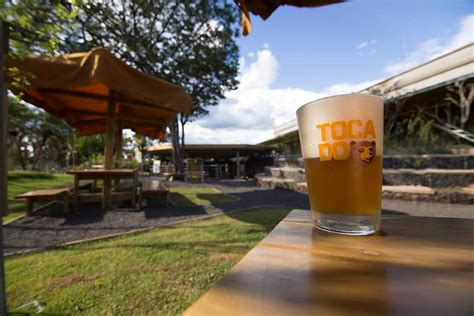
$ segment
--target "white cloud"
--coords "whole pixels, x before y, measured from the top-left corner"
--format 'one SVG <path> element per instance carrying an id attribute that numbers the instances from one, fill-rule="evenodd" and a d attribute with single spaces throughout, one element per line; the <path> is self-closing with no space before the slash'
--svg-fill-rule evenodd
<path id="1" fill-rule="evenodd" d="M 356 49 L 359 50 L 368 46 L 370 44 L 367 42 L 361 42 L 361 43 L 357 45 Z"/>
<path id="2" fill-rule="evenodd" d="M 403 59 L 391 62 L 385 67 L 385 71 L 392 75 L 394 75 L 430 60 L 455 49 L 470 43 L 474 42 L 474 14 L 473 14 L 466 17 L 461 21 L 458 32 L 449 40 L 444 42 L 438 38 L 429 39 L 417 45 L 415 49 L 411 52 Z"/>
<path id="3" fill-rule="evenodd" d="M 226 98 L 218 106 L 211 108 L 209 115 L 197 121 L 189 123 L 186 128 L 187 143 L 246 143 L 255 144 L 273 137 L 273 126 L 282 124 L 295 118 L 295 112 L 298 107 L 310 101 L 329 95 L 359 91 L 371 85 L 374 82 L 367 82 L 356 84 L 344 83 L 333 85 L 321 91 L 310 91 L 296 88 L 272 89 L 271 85 L 278 75 L 278 62 L 276 58 L 268 48 L 265 48 L 255 54 L 254 58 L 250 58 L 250 62 L 242 57 L 240 61 L 241 68 L 240 83 L 238 89 L 227 93 Z"/>
<path id="4" fill-rule="evenodd" d="M 356 46 L 356 50 L 360 50 L 366 48 L 368 48 L 370 46 L 374 46 L 376 44 L 376 40 L 373 40 L 369 41 L 365 41 L 360 43 Z"/>

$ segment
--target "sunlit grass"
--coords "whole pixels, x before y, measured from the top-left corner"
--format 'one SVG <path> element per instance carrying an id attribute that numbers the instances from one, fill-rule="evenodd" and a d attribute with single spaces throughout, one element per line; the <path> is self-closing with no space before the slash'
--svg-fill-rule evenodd
<path id="1" fill-rule="evenodd" d="M 238 198 L 230 195 L 224 194 L 220 192 L 215 188 L 201 187 L 195 187 L 191 188 L 185 187 L 174 187 L 170 189 L 170 199 L 172 203 L 178 206 L 195 206 L 200 205 L 200 206 L 230 202 L 238 200 Z"/>
<path id="2" fill-rule="evenodd" d="M 52 314 L 121 315 L 177 315 L 181 313 L 226 274 L 235 263 L 269 233 L 276 224 L 290 211 L 286 208 L 261 208 L 221 216 L 132 235 L 68 246 L 62 248 L 29 255 L 21 255 L 5 258 L 8 309 L 13 312 L 34 312 L 35 308 L 30 306 L 21 310 L 14 309 L 36 299 L 45 308 L 43 312 Z"/>

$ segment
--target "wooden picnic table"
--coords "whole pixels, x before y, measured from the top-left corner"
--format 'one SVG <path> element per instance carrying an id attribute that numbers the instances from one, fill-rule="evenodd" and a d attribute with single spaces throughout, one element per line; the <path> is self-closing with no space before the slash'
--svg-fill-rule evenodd
<path id="1" fill-rule="evenodd" d="M 375 235 L 360 237 L 329 234 L 313 228 L 310 211 L 293 210 L 270 234 L 253 249 L 218 283 L 185 312 L 186 316 L 207 315 L 472 315 L 474 311 L 474 219 L 415 217 L 408 216 L 383 218 L 381 231 Z"/>
<path id="2" fill-rule="evenodd" d="M 104 210 L 111 210 L 111 198 L 112 180 L 129 179 L 133 178 L 136 172 L 132 169 L 111 169 L 107 170 L 103 169 L 91 169 L 89 170 L 73 170 L 66 172 L 69 174 L 74 175 L 74 182 L 73 195 L 75 208 L 77 209 L 79 201 L 78 199 L 79 195 L 79 188 L 81 180 L 103 180 L 103 187 L 104 187 L 102 195 L 102 206 Z"/>

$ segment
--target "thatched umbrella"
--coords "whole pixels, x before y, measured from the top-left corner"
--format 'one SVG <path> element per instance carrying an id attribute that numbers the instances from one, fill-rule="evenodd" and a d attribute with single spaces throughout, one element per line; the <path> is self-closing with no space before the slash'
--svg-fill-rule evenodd
<path id="1" fill-rule="evenodd" d="M 251 31 L 251 24 L 249 12 L 259 16 L 265 20 L 281 5 L 287 5 L 299 7 L 316 7 L 323 6 L 336 3 L 344 2 L 346 0 L 235 0 L 242 12 L 242 27 L 244 36 L 248 35 Z"/>
<path id="2" fill-rule="evenodd" d="M 106 134 L 105 160 L 105 169 L 113 168 L 114 142 L 117 146 L 121 141 L 121 129 L 128 128 L 140 134 L 157 138 L 164 138 L 166 128 L 175 118 L 178 113 L 192 113 L 191 98 L 182 87 L 138 71 L 126 64 L 104 49 L 97 48 L 87 52 L 48 57 L 40 56 L 30 56 L 20 60 L 8 59 L 7 67 L 16 67 L 24 73 L 31 76 L 28 85 L 21 89 L 10 86 L 11 90 L 16 93 L 21 92 L 24 100 L 42 108 L 53 115 L 62 118 L 77 131 L 78 135 Z"/>

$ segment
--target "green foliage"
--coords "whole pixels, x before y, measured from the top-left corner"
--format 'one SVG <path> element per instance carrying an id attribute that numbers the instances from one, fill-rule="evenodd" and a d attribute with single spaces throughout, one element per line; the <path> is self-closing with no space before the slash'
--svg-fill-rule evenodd
<path id="1" fill-rule="evenodd" d="M 54 162 L 56 166 L 67 166 L 71 155 L 72 144 L 74 137 L 74 131 L 64 121 L 53 116 L 43 111 L 20 102 L 15 98 L 9 97 L 9 127 L 8 146 L 11 159 L 24 170 L 29 169 L 35 170 L 50 167 L 52 167 L 51 162 Z"/>
<path id="2" fill-rule="evenodd" d="M 253 210 L 230 214 L 170 227 L 164 227 L 149 232 L 68 246 L 53 250 L 27 255 L 8 257 L 5 264 L 8 304 L 10 312 L 35 312 L 32 307 L 21 310 L 14 309 L 33 300 L 38 300 L 45 308 L 44 313 L 50 314 L 119 315 L 179 315 L 205 292 L 214 285 L 251 249 L 274 228 L 290 210 L 285 208 L 259 208 Z"/>
<path id="3" fill-rule="evenodd" d="M 93 0 L 78 5 L 74 27 L 67 30 L 65 40 L 61 45 L 61 49 L 66 52 L 77 51 L 85 51 L 98 46 L 107 48 L 120 58 L 138 69 L 150 74 L 185 87 L 192 97 L 196 116 L 207 114 L 206 106 L 217 104 L 224 96 L 225 91 L 236 87 L 238 70 L 238 49 L 235 39 L 239 31 L 239 11 L 233 1 L 224 0 L 218 1 L 203 0 L 199 1 L 169 1 L 165 0 L 147 1 L 135 1 L 125 0 L 119 5 L 114 1 L 103 1 Z"/>
<path id="4" fill-rule="evenodd" d="M 175 155 L 175 165 L 181 170 L 184 148 L 184 127 L 187 122 L 198 117 L 208 114 L 208 107 L 216 105 L 224 96 L 225 92 L 237 88 L 238 61 L 239 51 L 235 40 L 239 33 L 240 23 L 240 12 L 234 2 L 230 0 L 170 1 L 166 0 L 146 1 L 123 0 L 119 5 L 114 1 L 91 0 L 78 5 L 74 27 L 67 31 L 61 50 L 65 52 L 86 51 L 98 46 L 104 47 L 132 66 L 144 72 L 184 87 L 193 99 L 193 115 L 178 115 L 178 119 L 170 127 Z"/>
<path id="5" fill-rule="evenodd" d="M 66 1 L 42 0 L 0 0 L 0 19 L 12 23 L 30 32 L 24 32 L 13 29 L 11 43 L 13 48 L 12 53 L 18 56 L 23 56 L 29 53 L 44 54 L 53 53 L 58 47 L 65 29 L 71 27 L 70 21 L 74 18 L 76 14 L 73 8 L 77 1 L 68 2 Z M 24 42 L 15 40 L 17 38 L 22 38 Z"/>
<path id="6" fill-rule="evenodd" d="M 453 142 L 450 138 L 442 137 L 433 127 L 434 120 L 427 117 L 421 110 L 407 117 L 391 117 L 386 115 L 384 133 L 384 145 L 386 154 L 418 154 L 430 152 L 431 153 L 443 153 L 448 152 Z"/>
<path id="7" fill-rule="evenodd" d="M 70 20 L 76 15 L 73 9 L 74 0 L 70 2 L 65 1 L 47 0 L 0 0 L 0 19 L 10 23 L 13 27 L 10 28 L 10 48 L 9 55 L 13 58 L 22 58 L 27 55 L 33 53 L 43 55 L 52 53 L 56 51 L 63 36 L 65 28 L 71 28 Z M 7 69 L 8 76 L 13 79 L 10 83 L 13 88 L 22 89 L 28 85 L 33 76 L 31 73 L 21 72 L 17 67 L 11 67 Z"/>
<path id="8" fill-rule="evenodd" d="M 78 159 L 78 163 L 82 163 L 87 161 L 91 161 L 103 163 L 104 159 L 103 160 L 103 155 L 105 147 L 105 142 L 104 135 L 94 135 L 92 136 L 84 136 L 76 138 L 74 146 L 77 153 Z"/>
<path id="9" fill-rule="evenodd" d="M 134 159 L 126 159 L 128 160 L 124 160 L 121 162 L 121 166 L 122 168 L 131 169 L 135 169 L 137 170 L 141 168 L 141 164 L 137 161 Z"/>

